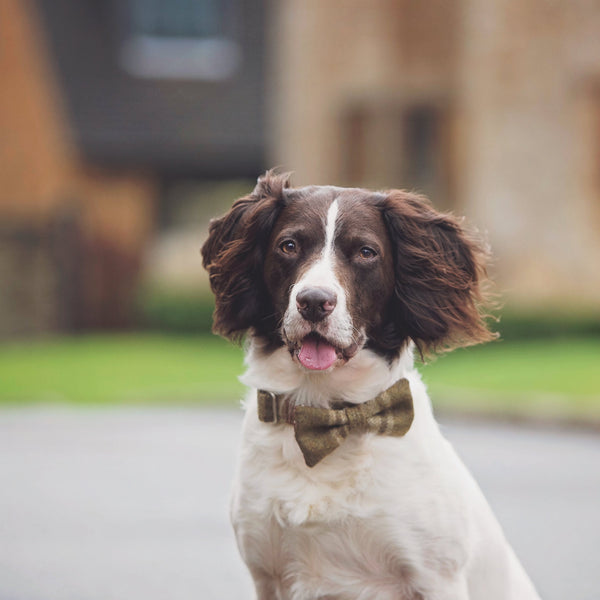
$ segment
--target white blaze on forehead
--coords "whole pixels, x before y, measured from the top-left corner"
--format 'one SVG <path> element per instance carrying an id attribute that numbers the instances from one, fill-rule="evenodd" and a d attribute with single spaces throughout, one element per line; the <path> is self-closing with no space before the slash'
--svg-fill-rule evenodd
<path id="1" fill-rule="evenodd" d="M 338 211 L 338 200 L 334 200 L 328 209 L 326 217 L 324 221 L 325 231 L 325 237 L 324 244 L 318 259 L 295 285 L 295 291 L 296 293 L 303 288 L 309 286 L 314 286 L 327 287 L 334 290 L 338 293 L 342 291 L 334 272 L 335 240 L 335 234 Z"/>
<path id="2" fill-rule="evenodd" d="M 338 211 L 338 201 L 336 198 L 329 207 L 326 219 L 326 234 L 325 243 L 322 254 L 323 258 L 330 257 L 333 255 L 334 249 L 335 233 Z"/>

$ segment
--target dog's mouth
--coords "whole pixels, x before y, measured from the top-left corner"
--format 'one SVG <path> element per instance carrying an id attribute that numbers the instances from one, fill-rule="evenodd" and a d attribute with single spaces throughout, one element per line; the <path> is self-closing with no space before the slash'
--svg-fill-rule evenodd
<path id="1" fill-rule="evenodd" d="M 299 342 L 290 347 L 293 354 L 304 368 L 315 371 L 325 371 L 332 367 L 346 362 L 356 354 L 363 342 L 354 343 L 350 346 L 345 348 L 341 348 L 317 333 L 313 332 L 306 336 Z"/>
<path id="2" fill-rule="evenodd" d="M 310 370 L 316 370 L 321 371 L 329 369 L 341 356 L 341 351 L 324 338 L 317 334 L 312 333 L 302 339 L 296 352 L 296 356 L 301 365 Z"/>

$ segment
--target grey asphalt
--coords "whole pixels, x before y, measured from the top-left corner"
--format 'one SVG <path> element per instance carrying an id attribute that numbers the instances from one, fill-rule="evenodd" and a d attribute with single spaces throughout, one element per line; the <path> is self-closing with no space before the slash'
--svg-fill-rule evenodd
<path id="1" fill-rule="evenodd" d="M 252 585 L 237 552 L 227 517 L 227 500 L 241 421 L 241 412 L 179 408 L 78 409 L 40 407 L 0 410 L 0 600 L 136 600 L 239 599 L 252 597 Z M 517 552 L 546 600 L 600 600 L 600 435 L 456 421 L 445 424 L 446 434 L 478 479 Z"/>

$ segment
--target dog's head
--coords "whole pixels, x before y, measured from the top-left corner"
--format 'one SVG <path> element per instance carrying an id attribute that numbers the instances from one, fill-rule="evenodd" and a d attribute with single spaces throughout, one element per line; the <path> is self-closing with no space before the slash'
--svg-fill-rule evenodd
<path id="1" fill-rule="evenodd" d="M 458 218 L 435 211 L 424 198 L 402 191 L 373 192 L 365 190 L 318 186 L 290 189 L 287 176 L 266 172 L 250 195 L 238 200 L 224 217 L 211 222 L 208 239 L 201 250 L 216 299 L 214 331 L 228 338 L 238 339 L 248 331 L 272 350 L 286 344 L 293 358 L 307 370 L 327 370 L 348 361 L 364 346 L 389 357 L 396 356 L 411 339 L 423 353 L 486 341 L 494 337 L 485 326 L 479 310 L 482 298 L 480 283 L 485 271 L 485 253 L 477 241 L 464 231 Z"/>

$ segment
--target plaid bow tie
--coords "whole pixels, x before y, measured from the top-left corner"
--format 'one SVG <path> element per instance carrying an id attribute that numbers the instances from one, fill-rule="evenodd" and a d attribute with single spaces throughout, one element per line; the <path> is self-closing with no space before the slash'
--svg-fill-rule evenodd
<path id="1" fill-rule="evenodd" d="M 414 415 L 413 403 L 408 380 L 403 378 L 373 399 L 361 404 L 329 409 L 299 405 L 295 406 L 288 397 L 261 390 L 258 391 L 258 417 L 262 422 L 287 423 L 294 426 L 296 440 L 303 454 L 307 466 L 312 467 L 342 444 L 346 437 L 351 433 L 373 433 L 400 437 L 407 433 L 412 423 Z"/>

